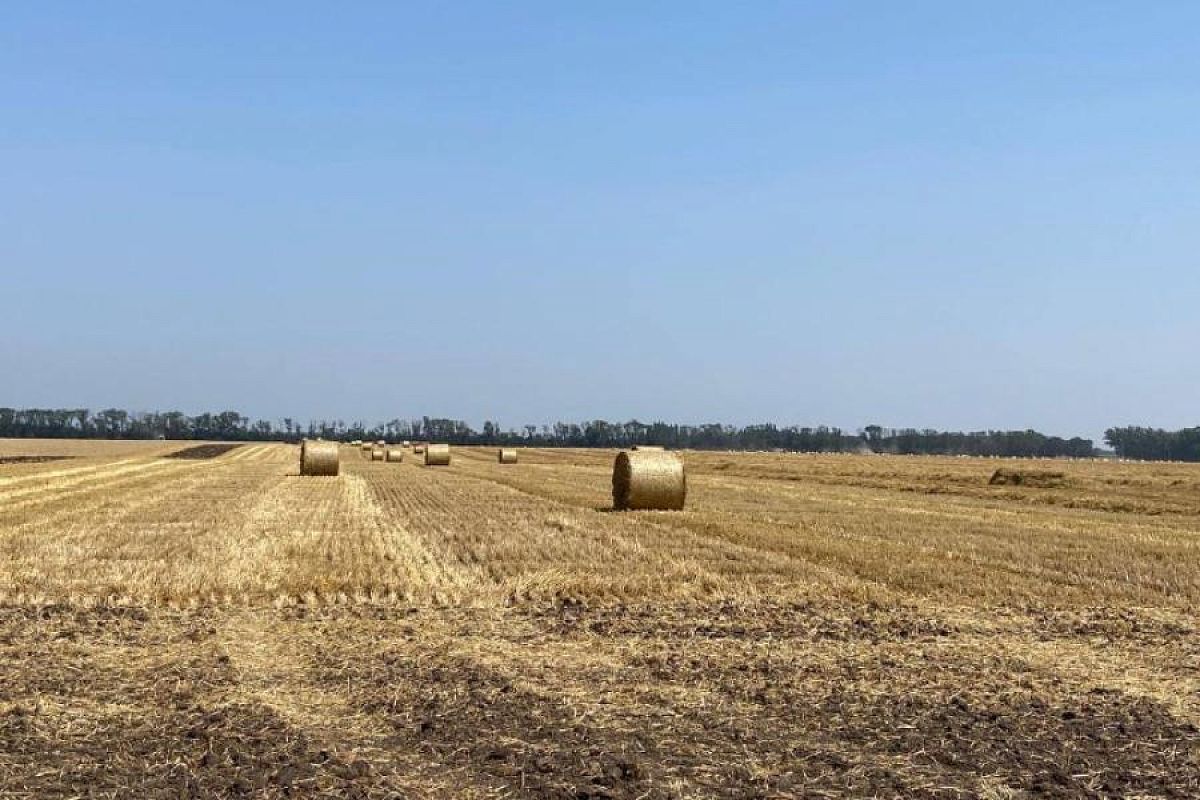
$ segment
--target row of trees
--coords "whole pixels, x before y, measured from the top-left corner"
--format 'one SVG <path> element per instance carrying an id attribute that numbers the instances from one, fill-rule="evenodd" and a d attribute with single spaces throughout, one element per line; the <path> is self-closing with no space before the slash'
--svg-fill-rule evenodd
<path id="1" fill-rule="evenodd" d="M 1120 457 L 1147 460 L 1159 460 L 1200 461 L 1200 427 L 1187 428 L 1176 431 L 1134 426 L 1109 428 L 1105 433 L 1105 440 Z"/>
<path id="2" fill-rule="evenodd" d="M 115 408 L 94 412 L 84 409 L 0 409 L 0 437 L 249 440 L 293 441 L 303 436 L 340 440 L 364 439 L 427 440 L 458 444 L 593 447 L 622 447 L 637 444 L 657 444 L 674 448 L 824 452 L 863 452 L 997 456 L 1089 457 L 1095 453 L 1091 439 L 1064 439 L 1030 431 L 941 432 L 936 430 L 888 429 L 874 425 L 852 434 L 835 427 L 782 427 L 771 424 L 736 426 L 715 424 L 685 425 L 631 421 L 616 424 L 601 420 L 506 429 L 489 420 L 477 431 L 461 420 L 425 417 L 374 424 L 336 420 L 312 421 L 303 426 L 292 418 L 253 421 L 235 410 L 190 416 L 178 411 L 133 413 Z M 1123 455 L 1141 458 L 1186 458 L 1184 447 L 1141 444 L 1156 439 L 1141 434 L 1125 436 L 1122 430 L 1160 434 L 1166 432 L 1132 428 L 1110 430 L 1109 442 Z M 1192 460 L 1200 460 L 1200 436 L 1192 440 Z"/>
<path id="3" fill-rule="evenodd" d="M 1033 430 L 1018 431 L 954 432 L 942 432 L 933 430 L 885 429 L 878 426 L 868 426 L 863 432 L 863 437 L 872 451 L 896 454 L 941 454 L 1010 457 L 1065 457 L 1084 458 L 1096 455 L 1093 440 L 1077 437 L 1066 439 L 1055 436 L 1048 436 Z"/>

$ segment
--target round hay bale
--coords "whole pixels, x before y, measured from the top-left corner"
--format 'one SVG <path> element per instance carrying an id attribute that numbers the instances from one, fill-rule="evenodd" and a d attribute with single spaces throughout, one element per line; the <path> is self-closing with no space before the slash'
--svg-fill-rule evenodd
<path id="1" fill-rule="evenodd" d="M 518 463 L 518 453 L 516 449 L 506 448 L 501 448 L 498 452 L 498 463 L 503 464 L 514 464 Z"/>
<path id="2" fill-rule="evenodd" d="M 300 475 L 305 476 L 337 476 L 339 471 L 339 449 L 337 443 L 306 440 L 301 443 L 300 462 Z"/>
<path id="3" fill-rule="evenodd" d="M 384 448 L 387 446 L 387 441 L 383 439 L 379 439 L 375 444 L 377 447 Z"/>
<path id="4" fill-rule="evenodd" d="M 431 444 L 426 447 L 424 453 L 426 466 L 445 466 L 449 465 L 451 460 L 450 447 L 448 444 Z"/>
<path id="5" fill-rule="evenodd" d="M 385 450 L 378 448 L 374 448 L 371 452 L 371 461 L 383 461 L 385 457 Z"/>
<path id="6" fill-rule="evenodd" d="M 414 454 L 420 455 L 426 453 L 426 445 L 418 443 L 413 445 L 413 450 Z"/>
<path id="7" fill-rule="evenodd" d="M 385 462 L 394 462 L 398 463 L 403 461 L 403 457 L 404 453 L 403 450 L 396 448 L 390 448 L 386 451 Z"/>
<path id="8" fill-rule="evenodd" d="M 614 509 L 619 510 L 683 510 L 687 491 L 686 472 L 682 460 L 674 454 L 658 451 L 643 451 L 618 453 L 614 466 L 612 482 Z"/>
<path id="9" fill-rule="evenodd" d="M 665 451 L 665 447 L 656 445 L 634 445 L 631 449 L 636 452 L 647 451 L 654 452 Z"/>

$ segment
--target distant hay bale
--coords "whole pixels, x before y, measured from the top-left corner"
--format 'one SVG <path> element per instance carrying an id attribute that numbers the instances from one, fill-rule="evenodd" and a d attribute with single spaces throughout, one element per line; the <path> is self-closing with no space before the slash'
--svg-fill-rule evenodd
<path id="1" fill-rule="evenodd" d="M 320 441 L 305 440 L 301 443 L 300 460 L 300 475 L 305 476 L 337 476 L 339 471 L 339 448 L 337 443 Z"/>
<path id="2" fill-rule="evenodd" d="M 653 452 L 665 451 L 665 447 L 657 445 L 634 445 L 631 449 L 636 452 L 648 451 Z"/>
<path id="3" fill-rule="evenodd" d="M 386 452 L 385 460 L 388 462 L 402 462 L 404 454 L 403 450 L 396 448 L 389 448 Z"/>
<path id="4" fill-rule="evenodd" d="M 1056 488 L 1064 486 L 1066 482 L 1066 474 L 1058 471 L 1000 468 L 994 472 L 989 481 L 989 485 L 1003 485 L 1024 486 L 1036 488 Z"/>
<path id="5" fill-rule="evenodd" d="M 614 466 L 612 482 L 614 509 L 619 510 L 683 510 L 687 491 L 686 472 L 682 461 L 676 454 L 660 451 L 644 450 L 618 453 Z"/>
<path id="6" fill-rule="evenodd" d="M 516 449 L 506 448 L 501 448 L 498 452 L 498 462 L 501 464 L 514 464 L 518 463 L 518 453 Z"/>
<path id="7" fill-rule="evenodd" d="M 447 444 L 431 444 L 425 447 L 424 453 L 426 466 L 446 466 L 450 464 L 451 459 L 450 446 Z"/>
<path id="8" fill-rule="evenodd" d="M 353 446 L 361 446 L 362 444 L 362 440 L 358 439 L 354 439 L 356 440 L 352 440 L 350 444 Z"/>
<path id="9" fill-rule="evenodd" d="M 426 453 L 426 445 L 419 443 L 412 445 L 413 453 L 419 455 Z"/>
<path id="10" fill-rule="evenodd" d="M 403 447 L 407 448 L 411 447 L 411 441 L 409 440 L 405 440 L 401 443 Z"/>
<path id="11" fill-rule="evenodd" d="M 385 457 L 385 451 L 380 448 L 374 448 L 371 452 L 371 461 L 383 461 Z"/>
<path id="12" fill-rule="evenodd" d="M 386 448 L 387 444 L 386 440 L 382 439 L 376 441 L 375 446 L 382 448 Z"/>

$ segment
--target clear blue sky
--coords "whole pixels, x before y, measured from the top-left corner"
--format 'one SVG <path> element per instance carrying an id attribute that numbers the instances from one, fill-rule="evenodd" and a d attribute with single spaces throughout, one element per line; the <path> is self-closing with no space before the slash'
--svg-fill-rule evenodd
<path id="1" fill-rule="evenodd" d="M 1181 2 L 652 3 L 166 4 L 8 3 L 0 41 L 0 404 L 198 410 L 235 408 L 253 416 L 376 420 L 432 413 L 508 425 L 586 418 L 1021 429 L 1096 436 L 1109 424 L 1136 422 L 1173 427 L 1200 423 L 1200 5 Z"/>

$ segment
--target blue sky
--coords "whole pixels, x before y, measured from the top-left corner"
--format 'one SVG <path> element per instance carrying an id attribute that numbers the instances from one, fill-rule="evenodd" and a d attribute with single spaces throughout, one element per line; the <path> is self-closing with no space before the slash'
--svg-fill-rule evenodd
<path id="1" fill-rule="evenodd" d="M 252 416 L 373 420 L 433 414 L 513 424 L 589 418 L 1021 429 L 1096 436 L 1109 424 L 1200 425 L 1200 47 L 1200 6 L 1190 3 L 454 3 L 410 4 L 31 4 L 6 6 L 0 51 L 0 404 L 198 410 L 236 408 Z"/>

